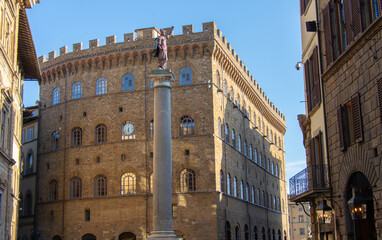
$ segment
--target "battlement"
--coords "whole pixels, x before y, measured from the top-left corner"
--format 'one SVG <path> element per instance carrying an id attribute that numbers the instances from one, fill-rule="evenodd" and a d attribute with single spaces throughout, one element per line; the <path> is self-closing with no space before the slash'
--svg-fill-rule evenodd
<path id="1" fill-rule="evenodd" d="M 252 89 L 256 92 L 258 96 L 262 98 L 264 103 L 268 105 L 270 109 L 272 109 L 275 116 L 285 123 L 285 117 L 274 105 L 265 94 L 247 68 L 234 49 L 232 49 L 231 45 L 223 35 L 222 31 L 217 29 L 215 22 L 202 23 L 202 32 L 194 32 L 193 25 L 186 25 L 182 26 L 182 34 L 173 36 L 179 38 L 191 36 L 201 36 L 205 39 L 214 39 L 218 41 L 220 46 L 223 48 L 225 53 L 239 70 L 244 79 L 248 82 Z M 147 40 L 154 39 L 160 35 L 160 31 L 154 27 L 150 27 L 148 28 L 136 29 L 134 33 L 125 33 L 123 36 L 123 42 L 117 42 L 117 38 L 115 35 L 106 37 L 105 40 L 105 45 L 100 46 L 98 39 L 89 40 L 88 49 L 83 49 L 83 42 L 73 44 L 72 49 L 72 53 L 79 53 L 83 51 L 96 49 L 118 44 L 128 44 L 128 49 L 131 44 L 138 43 Z M 48 52 L 48 60 L 45 55 L 39 57 L 38 60 L 41 65 L 50 61 L 68 54 L 68 46 L 64 46 L 59 49 L 59 56 L 57 56 L 56 51 Z M 172 28 L 163 28 L 166 32 L 170 32 Z"/>

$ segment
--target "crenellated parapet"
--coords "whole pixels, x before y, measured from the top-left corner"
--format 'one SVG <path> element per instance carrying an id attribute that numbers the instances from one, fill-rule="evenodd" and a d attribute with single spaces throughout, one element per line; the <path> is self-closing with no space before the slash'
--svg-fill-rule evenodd
<path id="1" fill-rule="evenodd" d="M 94 39 L 89 41 L 87 49 L 83 48 L 83 43 L 75 43 L 72 47 L 72 52 L 68 52 L 68 47 L 64 46 L 59 49 L 59 55 L 54 51 L 50 52 L 47 59 L 45 55 L 38 58 L 42 72 L 42 79 L 39 84 L 44 85 L 60 79 L 66 74 L 72 74 L 109 69 L 119 67 L 125 67 L 131 65 L 143 65 L 145 62 L 150 64 L 157 60 L 153 57 L 153 49 L 154 39 L 160 35 L 159 30 L 154 27 L 138 29 L 133 33 L 124 33 L 122 42 L 117 42 L 117 38 L 115 35 L 106 37 L 105 41 L 105 45 L 100 46 L 99 39 Z M 222 33 L 216 26 L 214 22 L 202 23 L 202 32 L 194 32 L 193 25 L 186 25 L 182 26 L 182 33 L 169 38 L 168 43 L 168 52 L 169 62 L 183 60 L 208 57 L 212 56 L 221 66 L 230 77 L 254 103 L 259 110 L 264 113 L 265 117 L 274 124 L 280 126 L 281 129 L 285 129 L 286 123 L 285 117 L 275 105 L 270 100 L 254 78 L 248 69 Z M 168 33 L 171 28 L 164 28 Z"/>

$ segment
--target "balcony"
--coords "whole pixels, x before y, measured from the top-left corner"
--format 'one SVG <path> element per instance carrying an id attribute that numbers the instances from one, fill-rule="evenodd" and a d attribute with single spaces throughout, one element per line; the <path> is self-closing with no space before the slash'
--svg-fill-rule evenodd
<path id="1" fill-rule="evenodd" d="M 328 165 L 312 165 L 301 171 L 291 178 L 289 180 L 289 186 L 290 192 L 289 199 L 292 201 L 297 201 L 302 202 L 309 201 L 312 199 L 316 198 L 324 193 L 329 192 L 329 186 L 330 188 L 328 177 Z"/>

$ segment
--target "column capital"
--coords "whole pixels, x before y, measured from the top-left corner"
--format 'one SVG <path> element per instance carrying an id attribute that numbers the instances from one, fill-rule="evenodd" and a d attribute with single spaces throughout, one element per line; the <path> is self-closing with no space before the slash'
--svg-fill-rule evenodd
<path id="1" fill-rule="evenodd" d="M 149 74 L 149 76 L 154 84 L 154 88 L 158 86 L 166 86 L 171 87 L 170 84 L 170 83 L 175 81 L 175 78 L 173 72 L 169 69 L 163 69 L 165 70 L 159 69 L 153 69 Z"/>

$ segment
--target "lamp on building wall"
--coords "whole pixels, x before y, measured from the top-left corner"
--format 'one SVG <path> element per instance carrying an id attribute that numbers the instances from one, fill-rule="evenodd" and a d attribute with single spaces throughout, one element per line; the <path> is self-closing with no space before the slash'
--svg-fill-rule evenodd
<path id="1" fill-rule="evenodd" d="M 332 210 L 334 210 L 329 206 L 327 205 L 327 201 L 325 200 L 322 201 L 322 202 L 316 209 L 318 221 L 320 223 L 331 223 L 332 214 Z"/>
<path id="2" fill-rule="evenodd" d="M 352 220 L 359 220 L 366 219 L 366 210 L 367 212 L 366 205 L 366 201 L 363 197 L 359 195 L 359 191 L 354 187 L 353 186 L 352 193 L 353 191 L 352 197 L 348 202 L 349 209 Z"/>
<path id="3" fill-rule="evenodd" d="M 302 66 L 302 63 L 304 62 L 300 61 L 298 62 L 297 62 L 295 66 L 296 70 L 300 70 Z"/>

